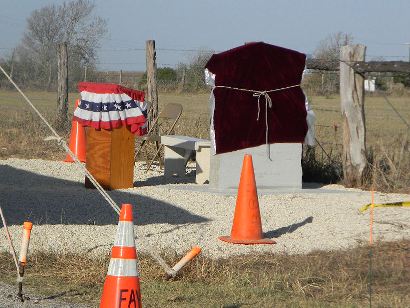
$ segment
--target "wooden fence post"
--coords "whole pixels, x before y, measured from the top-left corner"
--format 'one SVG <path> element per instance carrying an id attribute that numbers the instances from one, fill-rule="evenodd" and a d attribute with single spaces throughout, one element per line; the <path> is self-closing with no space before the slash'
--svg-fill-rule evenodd
<path id="1" fill-rule="evenodd" d="M 14 69 L 14 62 L 15 58 L 16 48 L 14 48 L 11 56 L 10 72 L 9 74 L 11 79 L 13 77 Z"/>
<path id="2" fill-rule="evenodd" d="M 119 84 L 122 85 L 122 70 L 120 70 L 119 77 Z"/>
<path id="3" fill-rule="evenodd" d="M 365 56 L 366 46 L 362 45 L 349 45 L 341 47 L 340 55 L 340 92 L 341 110 L 343 118 L 343 171 L 345 184 L 348 186 L 358 186 L 362 184 L 362 178 L 363 172 L 367 164 L 366 151 L 366 130 L 365 121 L 364 98 L 364 80 L 363 76 L 355 72 L 352 66 L 352 62 L 365 60 Z"/>
<path id="4" fill-rule="evenodd" d="M 186 68 L 183 68 L 181 80 L 179 84 L 179 87 L 178 92 L 181 93 L 184 91 L 186 80 Z"/>
<path id="5" fill-rule="evenodd" d="M 57 111 L 56 124 L 59 129 L 63 129 L 67 127 L 68 121 L 68 62 L 67 43 L 63 43 L 58 45 L 58 80 L 57 97 Z"/>
<path id="6" fill-rule="evenodd" d="M 148 128 L 150 127 L 155 119 L 158 115 L 158 97 L 156 76 L 157 74 L 156 60 L 155 41 L 153 40 L 147 40 L 146 43 L 146 59 L 147 81 L 147 100 L 150 104 L 150 108 L 148 114 Z"/>

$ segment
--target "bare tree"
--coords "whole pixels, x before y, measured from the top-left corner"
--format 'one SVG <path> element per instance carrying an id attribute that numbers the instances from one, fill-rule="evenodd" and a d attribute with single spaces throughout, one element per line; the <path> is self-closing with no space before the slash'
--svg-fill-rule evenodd
<path id="1" fill-rule="evenodd" d="M 330 61 L 334 60 L 338 61 L 340 56 L 340 51 L 341 47 L 353 43 L 353 35 L 341 32 L 337 32 L 329 35 L 324 39 L 320 41 L 318 46 L 315 50 L 313 54 L 314 58 L 320 59 L 326 61 Z"/>
<path id="2" fill-rule="evenodd" d="M 92 66 L 96 59 L 96 50 L 99 45 L 99 41 L 106 32 L 106 21 L 99 17 L 93 16 L 93 11 L 95 6 L 90 0 L 75 0 L 58 5 L 53 4 L 34 11 L 27 20 L 27 27 L 21 44 L 19 53 L 20 57 L 29 57 L 29 63 L 31 61 L 37 74 L 35 75 L 48 90 L 55 85 L 57 65 L 57 47 L 59 43 L 67 42 L 69 59 L 70 71 L 74 68 L 80 69 L 84 65 Z"/>
<path id="3" fill-rule="evenodd" d="M 178 89 L 181 91 L 196 91 L 207 88 L 204 79 L 204 68 L 207 63 L 214 52 L 209 50 L 199 50 L 198 52 L 191 56 L 187 63 L 180 63 L 177 67 L 177 71 L 178 79 L 181 80 L 183 79 L 183 88 Z"/>
<path id="4" fill-rule="evenodd" d="M 68 112 L 68 62 L 67 43 L 62 43 L 64 44 L 59 44 L 58 49 L 58 78 L 57 101 L 57 105 L 56 126 L 60 129 L 64 129 L 68 123 L 68 116 L 67 118 Z"/>
<path id="5" fill-rule="evenodd" d="M 341 47 L 353 43 L 353 35 L 341 32 L 336 32 L 338 33 L 331 34 L 321 41 L 320 41 L 318 46 L 313 53 L 313 57 L 319 60 L 325 64 L 330 64 L 328 62 L 334 62 L 338 67 L 339 63 L 340 51 Z M 339 81 L 339 77 L 338 73 L 332 72 L 322 72 L 320 76 L 320 81 L 319 83 L 320 87 L 317 92 L 323 95 L 329 95 L 332 93 L 337 93 L 338 89 Z"/>

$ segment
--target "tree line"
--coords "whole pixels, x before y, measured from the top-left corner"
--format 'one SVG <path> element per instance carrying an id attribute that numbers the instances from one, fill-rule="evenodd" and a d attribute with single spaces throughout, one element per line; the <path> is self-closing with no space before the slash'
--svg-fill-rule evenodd
<path id="1" fill-rule="evenodd" d="M 94 14 L 95 4 L 89 0 L 74 0 L 57 5 L 52 4 L 33 11 L 27 19 L 27 25 L 21 41 L 6 58 L 0 59 L 0 63 L 11 76 L 21 87 L 51 91 L 55 91 L 57 87 L 57 46 L 62 43 L 67 43 L 68 49 L 68 77 L 70 90 L 75 90 L 78 82 L 85 80 L 85 74 L 88 81 L 119 83 L 118 79 L 109 74 L 103 74 L 97 70 L 97 53 L 101 40 L 107 32 L 107 21 Z M 214 52 L 203 50 L 192 56 L 188 63 L 180 63 L 174 68 L 168 67 L 158 68 L 157 74 L 158 90 L 163 91 L 192 92 L 207 90 L 204 80 L 204 66 Z M 339 60 L 340 47 L 353 43 L 353 35 L 341 32 L 330 35 L 320 42 L 311 56 L 325 63 Z M 312 95 L 328 95 L 338 92 L 339 77 L 338 73 L 330 72 L 322 72 L 314 74 L 306 74 L 303 81 L 305 89 Z M 130 86 L 146 89 L 146 73 L 142 74 L 136 73 L 135 81 Z M 392 82 L 400 83 L 406 87 L 410 87 L 410 79 L 408 75 L 392 77 Z M 385 79 L 377 77 L 376 82 L 379 90 L 387 90 Z M 0 87 L 6 88 L 11 86 L 2 74 L 0 80 Z"/>
<path id="2" fill-rule="evenodd" d="M 96 51 L 100 44 L 100 40 L 107 32 L 107 23 L 105 19 L 94 15 L 95 4 L 88 0 L 75 0 L 70 2 L 65 2 L 60 5 L 52 4 L 33 11 L 27 19 L 27 26 L 20 43 L 6 58 L 1 60 L 2 64 L 16 82 L 23 87 L 47 90 L 55 90 L 57 86 L 57 46 L 62 43 L 67 43 L 69 59 L 69 72 L 70 88 L 82 79 L 85 65 L 91 71 L 95 70 L 97 57 Z M 0 75 L 0 86 L 5 87 L 9 86 L 4 77 Z"/>

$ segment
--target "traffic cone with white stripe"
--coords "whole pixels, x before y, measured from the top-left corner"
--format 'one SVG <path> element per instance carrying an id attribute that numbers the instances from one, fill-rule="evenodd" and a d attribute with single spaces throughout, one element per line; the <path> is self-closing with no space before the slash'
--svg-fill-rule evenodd
<path id="1" fill-rule="evenodd" d="M 110 262 L 106 279 L 104 285 L 100 304 L 100 308 L 127 307 L 137 308 L 142 307 L 141 298 L 139 276 L 137 261 L 137 255 L 135 246 L 132 208 L 132 204 L 123 204 L 121 209 L 116 238 L 112 249 Z"/>

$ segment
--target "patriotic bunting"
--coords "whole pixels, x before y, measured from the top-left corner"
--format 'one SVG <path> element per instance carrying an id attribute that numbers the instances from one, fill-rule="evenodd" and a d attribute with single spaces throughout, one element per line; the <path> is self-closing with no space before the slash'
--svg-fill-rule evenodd
<path id="1" fill-rule="evenodd" d="M 74 112 L 74 119 L 84 126 L 88 126 L 98 129 L 105 129 L 110 130 L 125 125 L 130 126 L 131 132 L 140 136 L 146 134 L 147 130 L 147 105 L 144 100 L 144 92 L 127 88 L 114 84 L 101 83 L 81 82 L 78 86 L 81 95 L 81 99 L 80 103 Z"/>

